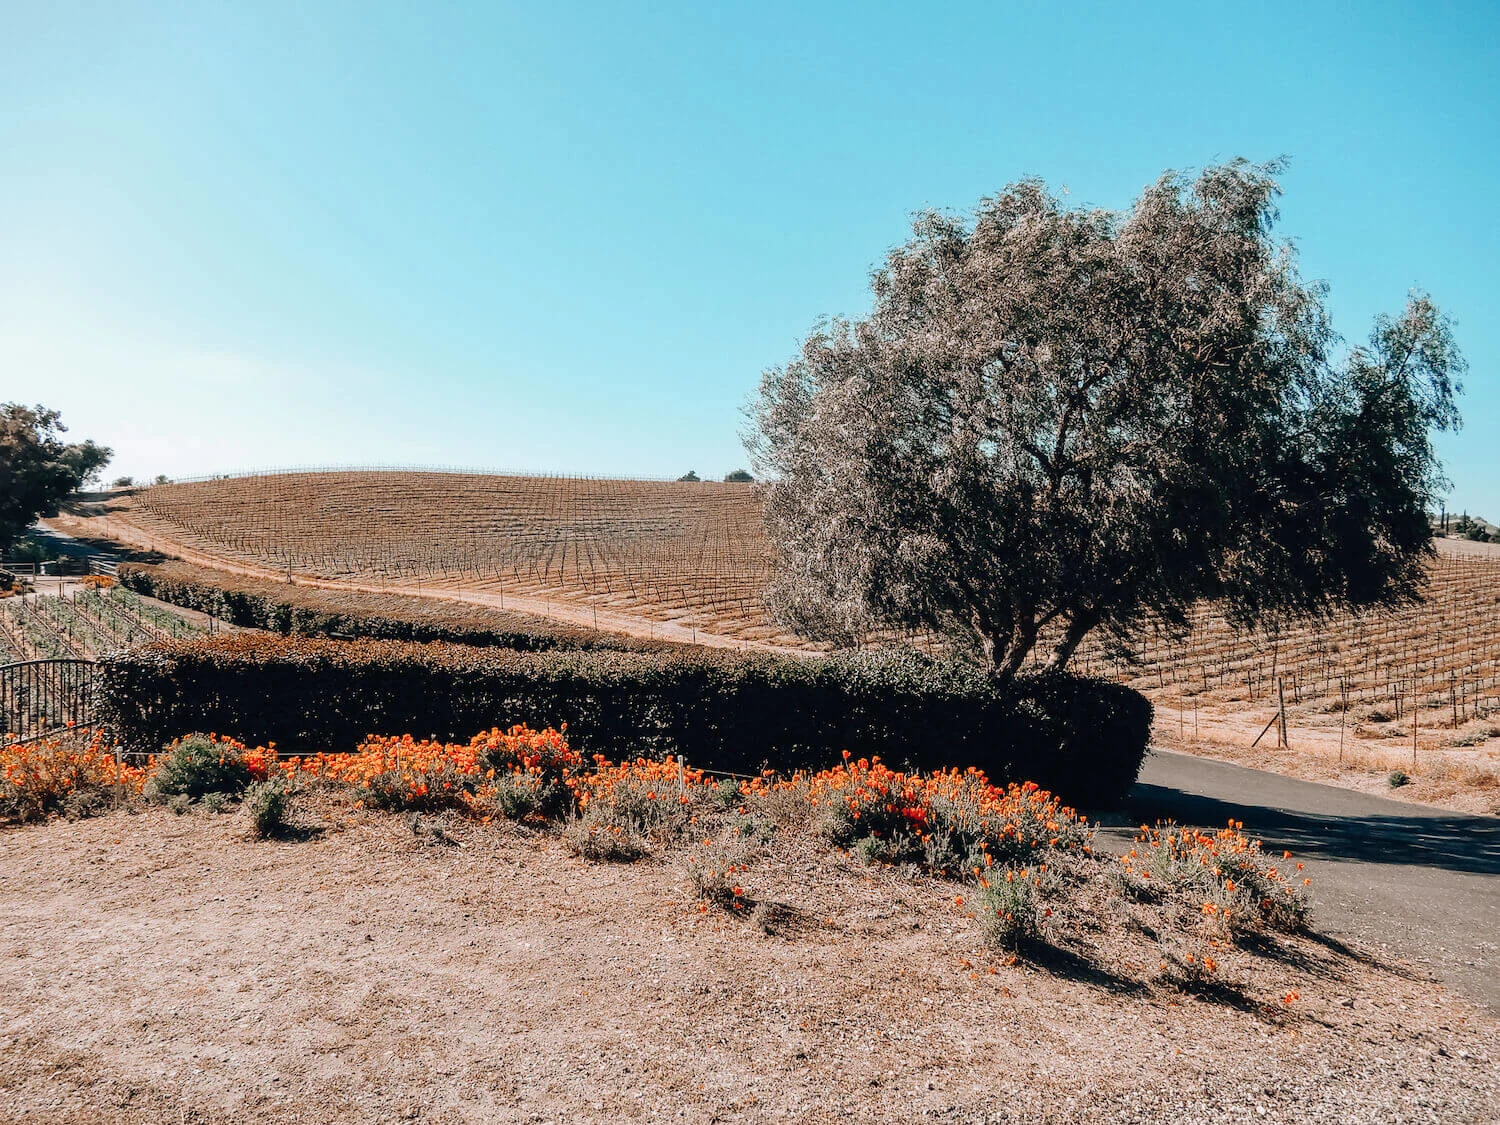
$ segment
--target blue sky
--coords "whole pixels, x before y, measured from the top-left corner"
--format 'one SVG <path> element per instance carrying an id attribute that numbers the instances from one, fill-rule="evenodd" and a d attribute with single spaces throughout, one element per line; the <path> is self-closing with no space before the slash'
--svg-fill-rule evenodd
<path id="1" fill-rule="evenodd" d="M 1500 228 L 1500 4 L 914 4 L 284 5 L 260 0 L 253 5 L 0 5 L 0 397 L 58 406 L 74 432 L 115 446 L 117 473 L 183 474 L 301 463 L 433 463 L 628 475 L 721 474 L 743 463 L 740 411 L 764 367 L 783 362 L 819 316 L 863 312 L 869 272 L 922 206 L 964 208 L 1016 178 L 1038 174 L 1082 204 L 1122 207 L 1163 169 L 1289 155 L 1280 231 L 1298 243 L 1305 276 L 1330 281 L 1335 326 L 1353 341 L 1421 284 L 1454 319 L 1470 366 L 1463 432 L 1442 441 L 1458 507 L 1500 516 L 1500 279 Z"/>

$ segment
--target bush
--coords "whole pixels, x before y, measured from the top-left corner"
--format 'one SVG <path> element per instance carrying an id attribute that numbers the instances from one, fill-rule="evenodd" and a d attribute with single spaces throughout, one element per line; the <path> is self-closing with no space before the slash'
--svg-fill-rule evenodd
<path id="1" fill-rule="evenodd" d="M 1037 871 L 1026 868 L 1009 867 L 994 873 L 984 880 L 979 896 L 977 914 L 986 943 L 997 949 L 1018 951 L 1046 943 L 1051 909 L 1046 904 L 1049 888 L 1044 886 L 1045 870 Z"/>
<path id="2" fill-rule="evenodd" d="M 243 806 L 251 818 L 252 830 L 257 837 L 264 839 L 280 834 L 286 827 L 286 816 L 290 794 L 290 786 L 284 777 L 274 777 L 252 783 L 245 791 Z"/>
<path id="3" fill-rule="evenodd" d="M 214 793 L 233 798 L 243 792 L 252 782 L 266 778 L 269 764 L 268 752 L 259 748 L 252 751 L 234 739 L 221 739 L 215 735 L 194 734 L 174 742 L 154 763 L 154 769 L 146 788 L 149 795 L 158 798 L 182 797 L 192 802 Z"/>
<path id="4" fill-rule="evenodd" d="M 403 737 L 367 737 L 353 753 L 326 753 L 302 758 L 294 766 L 299 773 L 354 786 L 365 803 L 375 808 L 417 811 L 461 810 L 482 816 L 502 815 L 511 819 L 552 815 L 572 802 L 567 775 L 584 761 L 554 729 L 535 732 L 519 725 L 504 733 L 496 729 L 476 735 L 464 745 Z"/>
<path id="5" fill-rule="evenodd" d="M 1233 822 L 1212 835 L 1165 821 L 1154 827 L 1142 826 L 1133 848 L 1121 858 L 1126 888 L 1145 895 L 1168 891 L 1186 893 L 1201 900 L 1201 912 L 1231 934 L 1263 928 L 1294 932 L 1306 927 L 1310 879 L 1302 876 L 1303 864 L 1299 862 L 1290 872 L 1262 851 L 1261 844 L 1242 835 L 1243 823 Z M 1291 852 L 1284 852 L 1283 861 L 1291 861 Z"/>
<path id="6" fill-rule="evenodd" d="M 130 590 L 178 606 L 213 615 L 232 624 L 285 635 L 380 639 L 419 642 L 441 641 L 530 652 L 605 650 L 663 652 L 692 648 L 681 644 L 624 636 L 474 604 L 390 594 L 321 589 L 235 575 L 176 561 L 158 564 L 122 563 L 118 569 L 118 581 Z"/>
<path id="7" fill-rule="evenodd" d="M 917 770 L 975 766 L 1000 782 L 1030 779 L 1081 807 L 1118 801 L 1133 783 L 1147 747 L 1152 707 L 1138 692 L 1102 681 L 1053 674 L 1019 679 L 1002 693 L 978 670 L 909 653 L 853 654 L 811 659 L 695 650 L 687 653 L 562 652 L 528 653 L 461 646 L 289 639 L 243 634 L 207 640 L 166 642 L 112 655 L 101 663 L 100 708 L 128 746 L 150 748 L 183 730 L 216 729 L 252 741 L 318 751 L 357 745 L 368 730 L 422 730 L 451 741 L 472 730 L 521 722 L 535 729 L 566 726 L 575 748 L 616 758 L 683 754 L 704 769 L 754 774 L 767 765 L 783 772 L 831 766 L 841 750 Z"/>
<path id="8" fill-rule="evenodd" d="M 98 734 L 70 733 L 55 738 L 0 745 L 0 822 L 31 822 L 61 813 L 78 816 L 96 813 L 112 803 L 117 792 L 133 795 L 140 793 L 146 775 L 144 770 L 119 763 L 112 749 Z"/>
<path id="9" fill-rule="evenodd" d="M 805 778 L 800 776 L 772 788 L 806 786 L 810 803 L 821 811 L 821 832 L 835 844 L 852 848 L 868 863 L 913 864 L 939 876 L 982 879 L 995 862 L 1005 864 L 1072 850 L 1090 853 L 1093 833 L 1075 811 L 1032 782 L 1004 787 L 993 785 L 981 770 L 948 770 L 926 775 L 905 773 L 862 759 Z"/>

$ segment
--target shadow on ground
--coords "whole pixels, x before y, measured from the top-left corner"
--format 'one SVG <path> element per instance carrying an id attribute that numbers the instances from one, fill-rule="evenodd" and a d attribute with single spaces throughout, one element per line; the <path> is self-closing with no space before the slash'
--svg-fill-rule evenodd
<path id="1" fill-rule="evenodd" d="M 1164 785 L 1139 783 L 1132 791 L 1122 812 L 1135 823 L 1151 823 L 1164 818 L 1202 827 L 1222 827 L 1231 819 L 1245 822 L 1249 833 L 1264 840 L 1267 849 L 1288 849 L 1304 857 L 1434 867 L 1466 873 L 1500 875 L 1500 819 L 1456 813 L 1409 815 L 1336 815 L 1287 810 L 1264 804 L 1247 804 L 1191 793 Z"/>

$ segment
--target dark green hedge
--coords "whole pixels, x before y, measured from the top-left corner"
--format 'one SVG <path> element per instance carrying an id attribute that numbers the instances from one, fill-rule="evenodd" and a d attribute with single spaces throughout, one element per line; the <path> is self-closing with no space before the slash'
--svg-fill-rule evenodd
<path id="1" fill-rule="evenodd" d="M 130 590 L 181 607 L 215 615 L 235 625 L 293 636 L 330 636 L 424 642 L 440 641 L 532 652 L 563 650 L 612 650 L 660 653 L 692 648 L 682 644 L 633 637 L 570 625 L 541 617 L 462 602 L 363 591 L 329 590 L 231 574 L 174 561 L 160 564 L 122 563 L 117 570 L 120 583 Z"/>
<path id="2" fill-rule="evenodd" d="M 806 659 L 699 651 L 664 655 L 606 652 L 521 653 L 502 649 L 373 641 L 341 642 L 242 634 L 213 640 L 162 643 L 112 656 L 102 662 L 102 714 L 132 749 L 154 749 L 190 730 L 210 731 L 290 749 L 346 750 L 370 733 L 461 739 L 495 725 L 567 726 L 571 742 L 584 752 L 619 756 L 681 754 L 698 767 L 749 773 L 767 766 L 782 771 L 833 764 L 843 749 L 908 767 L 979 766 L 995 780 L 1032 780 L 1082 807 L 1115 803 L 1133 783 L 1146 750 L 1152 711 L 1144 696 L 1117 684 L 1056 674 L 1021 679 L 1001 693 L 978 671 L 905 652 Z"/>

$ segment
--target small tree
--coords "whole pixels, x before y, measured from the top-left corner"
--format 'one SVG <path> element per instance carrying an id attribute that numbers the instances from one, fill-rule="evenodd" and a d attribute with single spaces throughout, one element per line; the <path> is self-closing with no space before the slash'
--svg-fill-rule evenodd
<path id="1" fill-rule="evenodd" d="M 1465 512 L 1460 519 L 1455 523 L 1453 529 L 1455 533 L 1471 541 L 1486 542 L 1490 541 L 1491 537 L 1482 521 L 1471 519 Z"/>
<path id="2" fill-rule="evenodd" d="M 737 469 L 725 475 L 723 479 L 725 483 L 753 483 L 755 479 L 753 475 L 748 471 L 744 469 Z"/>
<path id="3" fill-rule="evenodd" d="M 702 479 L 693 470 L 689 470 L 687 473 L 677 479 L 678 482 L 698 482 Z"/>
<path id="4" fill-rule="evenodd" d="M 96 476 L 110 460 L 111 451 L 90 441 L 66 445 L 58 436 L 66 431 L 57 411 L 11 403 L 0 404 L 0 555 L 6 554 L 19 536 L 40 516 L 54 514 L 58 502 Z"/>
<path id="5" fill-rule="evenodd" d="M 1038 181 L 1021 182 L 982 202 L 971 221 L 929 212 L 873 276 L 875 310 L 861 322 L 833 321 L 809 335 L 795 361 L 764 374 L 749 445 L 767 489 L 766 519 L 777 557 L 767 602 L 778 621 L 811 636 L 851 645 L 876 628 L 934 630 L 1008 679 L 1045 634 L 1055 638 L 1049 664 L 1062 668 L 1089 632 L 1103 628 L 1122 642 L 1146 620 L 1182 628 L 1193 604 L 1217 598 L 1238 625 L 1324 615 L 1341 608 L 1396 604 L 1416 597 L 1431 548 L 1426 514 L 1443 485 L 1429 432 L 1459 424 L 1454 401 L 1463 364 L 1446 321 L 1425 294 L 1414 294 L 1400 318 L 1378 317 L 1370 342 L 1336 358 L 1321 285 L 1301 283 L 1290 246 L 1272 239 L 1277 166 L 1233 162 L 1189 179 L 1166 174 L 1127 213 L 1065 209 Z"/>

